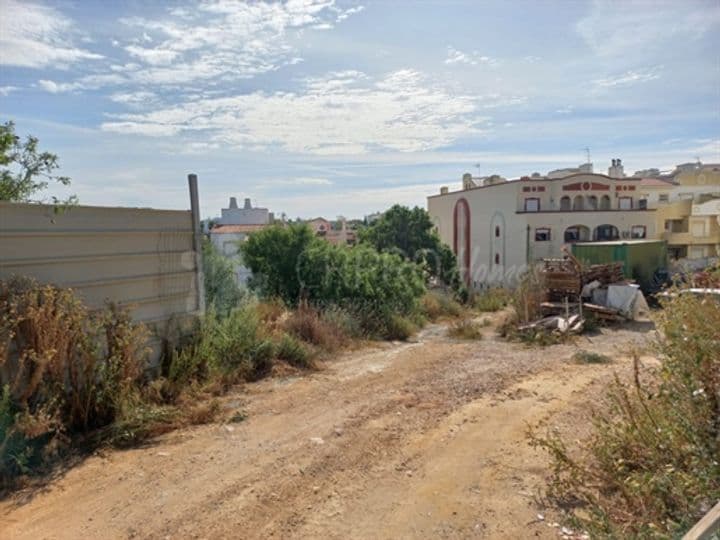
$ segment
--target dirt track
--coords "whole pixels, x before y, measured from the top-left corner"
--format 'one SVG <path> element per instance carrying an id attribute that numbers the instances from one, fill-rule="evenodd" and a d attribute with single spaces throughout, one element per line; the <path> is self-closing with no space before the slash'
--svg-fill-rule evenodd
<path id="1" fill-rule="evenodd" d="M 649 334 L 647 325 L 580 338 L 577 343 L 534 350 L 496 340 L 488 327 L 486 339 L 479 342 L 449 341 L 442 326 L 430 326 L 415 343 L 397 344 L 348 353 L 311 376 L 270 379 L 244 387 L 227 399 L 227 407 L 244 411 L 249 417 L 241 423 L 203 426 L 168 434 L 147 447 L 93 456 L 40 492 L 0 503 L 0 538 L 327 538 L 558 538 L 558 530 L 535 520 L 540 510 L 535 496 L 547 475 L 545 456 L 532 450 L 525 442 L 526 426 L 545 419 L 584 414 L 589 396 L 597 392 L 615 369 L 627 364 L 630 345 L 643 343 Z M 577 365 L 568 360 L 578 347 L 616 356 L 612 365 Z"/>

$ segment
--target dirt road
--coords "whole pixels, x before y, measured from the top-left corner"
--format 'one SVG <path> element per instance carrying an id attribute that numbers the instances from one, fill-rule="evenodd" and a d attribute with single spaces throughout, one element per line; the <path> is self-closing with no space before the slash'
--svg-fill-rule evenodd
<path id="1" fill-rule="evenodd" d="M 606 332 L 574 343 L 533 350 L 499 341 L 488 327 L 486 338 L 476 343 L 448 340 L 443 326 L 430 326 L 415 343 L 396 344 L 347 353 L 312 375 L 268 380 L 246 386 L 227 398 L 227 406 L 247 413 L 245 422 L 203 426 L 172 433 L 142 448 L 91 457 L 41 492 L 0 503 L 0 538 L 25 539 L 142 538 L 558 538 L 558 530 L 535 520 L 541 510 L 535 497 L 547 473 L 545 456 L 532 450 L 525 441 L 526 425 L 564 415 L 582 415 L 589 399 L 617 368 L 629 362 L 625 356 L 632 345 L 644 343 L 649 331 L 646 325 Z M 611 365 L 577 365 L 568 360 L 578 347 L 616 356 Z"/>

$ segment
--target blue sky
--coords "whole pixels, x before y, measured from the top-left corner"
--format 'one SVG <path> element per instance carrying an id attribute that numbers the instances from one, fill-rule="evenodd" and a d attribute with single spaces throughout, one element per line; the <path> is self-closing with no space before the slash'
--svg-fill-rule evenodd
<path id="1" fill-rule="evenodd" d="M 43 147 L 59 154 L 63 173 L 74 179 L 69 193 L 56 188 L 51 194 L 76 193 L 84 204 L 187 208 L 186 174 L 198 173 L 203 214 L 216 215 L 231 195 L 295 216 L 357 217 L 399 203 L 420 205 L 442 185 L 458 186 L 463 172 L 497 173 L 512 177 L 581 163 L 589 146 L 596 170 L 603 173 L 612 157 L 622 157 L 627 171 L 652 167 L 665 168 L 700 157 L 705 162 L 720 162 L 720 4 L 717 0 L 664 2 L 380 1 L 303 0 L 284 3 L 214 1 L 172 2 L 71 1 L 41 2 L 0 0 L 0 120 L 14 119 L 19 133 L 39 136 Z"/>

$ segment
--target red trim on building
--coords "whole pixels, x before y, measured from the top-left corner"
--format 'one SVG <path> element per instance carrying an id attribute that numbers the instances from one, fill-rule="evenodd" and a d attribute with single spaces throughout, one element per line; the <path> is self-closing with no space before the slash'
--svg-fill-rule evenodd
<path id="1" fill-rule="evenodd" d="M 457 257 L 458 254 L 458 210 L 461 205 L 464 207 L 465 215 L 464 232 L 465 246 L 464 261 L 457 261 L 461 264 L 461 268 L 465 270 L 464 280 L 466 285 L 470 286 L 470 248 L 471 244 L 470 240 L 471 222 L 471 217 L 469 204 L 465 198 L 459 198 L 455 205 L 453 213 L 453 249 Z"/>

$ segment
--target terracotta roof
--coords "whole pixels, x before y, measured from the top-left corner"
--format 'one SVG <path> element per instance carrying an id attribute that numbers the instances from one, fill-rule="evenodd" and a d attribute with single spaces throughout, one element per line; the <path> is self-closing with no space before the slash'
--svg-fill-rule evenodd
<path id="1" fill-rule="evenodd" d="M 268 226 L 268 224 L 248 224 L 244 225 L 217 225 L 209 231 L 213 234 L 240 233 L 244 233 L 255 232 L 264 228 Z"/>
<path id="2" fill-rule="evenodd" d="M 642 178 L 639 185 L 643 186 L 670 187 L 674 185 L 672 182 L 657 178 Z"/>

